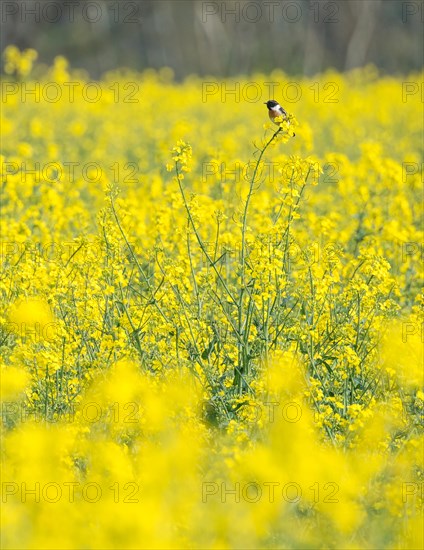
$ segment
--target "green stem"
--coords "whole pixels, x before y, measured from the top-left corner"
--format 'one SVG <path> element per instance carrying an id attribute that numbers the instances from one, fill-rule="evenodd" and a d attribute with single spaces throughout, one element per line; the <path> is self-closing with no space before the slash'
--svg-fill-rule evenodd
<path id="1" fill-rule="evenodd" d="M 238 332 L 243 342 L 247 340 L 244 336 L 244 332 L 243 301 L 246 288 L 245 272 L 246 258 L 246 235 L 248 208 L 253 195 L 256 177 L 260 163 L 265 152 L 277 135 L 281 132 L 282 128 L 280 127 L 267 142 L 261 151 L 255 166 L 244 208 L 242 218 L 242 230 L 241 253 L 241 285 L 238 306 Z M 239 344 L 238 357 L 238 367 L 235 371 L 235 385 L 237 386 L 239 393 L 242 393 L 242 377 L 248 375 L 248 368 L 249 358 L 244 348 L 243 344 Z"/>

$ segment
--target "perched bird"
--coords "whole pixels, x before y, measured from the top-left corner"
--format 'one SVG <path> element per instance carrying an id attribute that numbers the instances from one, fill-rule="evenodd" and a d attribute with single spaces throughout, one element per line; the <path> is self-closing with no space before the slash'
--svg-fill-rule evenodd
<path id="1" fill-rule="evenodd" d="M 270 120 L 275 123 L 273 124 L 280 125 L 281 121 L 279 122 L 275 121 L 276 118 L 282 118 L 283 120 L 287 120 L 287 113 L 284 109 L 277 101 L 273 100 L 269 100 L 265 103 L 268 109 L 268 113 Z M 293 136 L 295 135 L 294 133 Z"/>

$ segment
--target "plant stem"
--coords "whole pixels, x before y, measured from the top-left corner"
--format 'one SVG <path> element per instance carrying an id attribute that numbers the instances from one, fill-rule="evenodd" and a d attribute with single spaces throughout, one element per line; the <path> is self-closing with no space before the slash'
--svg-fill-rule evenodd
<path id="1" fill-rule="evenodd" d="M 245 272 L 246 256 L 246 235 L 248 208 L 253 194 L 256 177 L 260 163 L 265 152 L 277 135 L 281 132 L 282 128 L 280 127 L 265 144 L 260 153 L 255 166 L 244 208 L 242 218 L 241 262 L 241 280 L 240 293 L 238 303 L 238 332 L 244 344 L 239 343 L 238 358 L 238 366 L 235 370 L 235 379 L 234 381 L 239 393 L 242 393 L 242 377 L 248 375 L 249 355 L 247 352 L 248 340 L 248 335 L 244 336 L 244 330 L 243 301 L 246 288 Z"/>

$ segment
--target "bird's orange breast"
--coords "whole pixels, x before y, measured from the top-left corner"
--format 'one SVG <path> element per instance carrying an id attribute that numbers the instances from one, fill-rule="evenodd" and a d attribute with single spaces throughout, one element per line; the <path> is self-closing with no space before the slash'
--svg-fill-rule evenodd
<path id="1" fill-rule="evenodd" d="M 272 120 L 278 117 L 280 117 L 284 119 L 286 118 L 286 114 L 284 112 L 272 109 L 268 110 L 269 118 Z"/>

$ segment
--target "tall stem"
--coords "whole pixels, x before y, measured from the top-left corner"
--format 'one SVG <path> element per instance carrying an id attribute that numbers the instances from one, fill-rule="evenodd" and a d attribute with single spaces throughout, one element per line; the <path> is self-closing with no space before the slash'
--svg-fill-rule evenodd
<path id="1" fill-rule="evenodd" d="M 267 142 L 261 151 L 256 163 L 251 181 L 250 182 L 249 190 L 244 207 L 242 219 L 241 261 L 241 280 L 240 293 L 238 303 L 238 330 L 240 338 L 238 353 L 238 364 L 235 370 L 235 383 L 238 388 L 239 393 L 242 393 L 243 383 L 243 377 L 248 375 L 249 358 L 248 349 L 248 339 L 243 338 L 244 333 L 243 301 L 246 288 L 245 272 L 246 254 L 246 235 L 248 208 L 254 191 L 255 182 L 260 163 L 265 152 L 277 135 L 281 132 L 282 128 L 280 127 Z"/>

